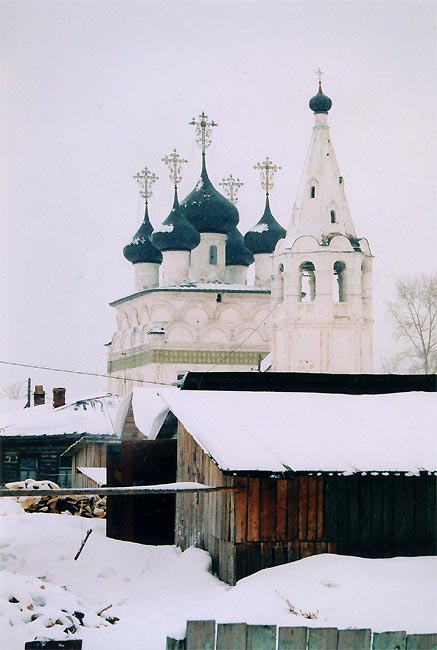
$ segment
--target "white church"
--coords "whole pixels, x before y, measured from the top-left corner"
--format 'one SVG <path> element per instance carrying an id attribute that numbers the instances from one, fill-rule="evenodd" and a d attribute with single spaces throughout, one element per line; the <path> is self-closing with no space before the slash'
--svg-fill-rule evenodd
<path id="1" fill-rule="evenodd" d="M 136 176 L 145 202 L 144 220 L 132 240 L 123 250 L 124 256 L 134 266 L 135 292 L 110 304 L 116 309 L 117 329 L 108 348 L 109 391 L 122 395 L 137 382 L 173 383 L 188 371 L 270 371 L 330 373 L 368 373 L 372 371 L 372 256 L 368 241 L 356 235 L 330 135 L 327 117 L 333 101 L 323 92 L 320 80 L 318 92 L 308 103 L 316 121 L 287 231 L 276 220 L 270 211 L 269 196 L 277 166 L 268 158 L 258 164 L 266 197 L 265 211 L 260 220 L 243 236 L 238 229 L 239 215 L 236 205 L 239 181 L 231 176 L 222 182 L 227 198 L 215 188 L 207 173 L 206 150 L 210 144 L 213 122 L 203 113 L 193 122 L 202 156 L 201 175 L 195 187 L 184 200 L 179 201 L 178 188 L 185 161 L 175 151 L 163 159 L 168 166 L 174 190 L 174 206 L 161 226 L 153 230 L 149 218 L 148 203 L 156 176 L 146 168 Z M 248 270 L 253 265 L 254 282 L 248 283 Z"/>

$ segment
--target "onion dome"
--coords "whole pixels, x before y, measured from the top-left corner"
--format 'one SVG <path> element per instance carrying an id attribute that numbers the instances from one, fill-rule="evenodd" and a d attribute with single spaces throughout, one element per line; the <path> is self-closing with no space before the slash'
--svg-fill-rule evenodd
<path id="1" fill-rule="evenodd" d="M 186 218 L 183 210 L 178 201 L 177 193 L 175 190 L 174 202 L 172 210 L 161 226 L 156 229 L 153 233 L 151 239 L 154 246 L 161 251 L 190 251 L 200 244 L 200 237 L 199 233 L 189 222 Z"/>
<path id="2" fill-rule="evenodd" d="M 244 237 L 244 242 L 246 246 L 252 254 L 271 253 L 275 250 L 276 245 L 278 241 L 286 236 L 286 230 L 279 224 L 271 213 L 268 196 L 267 195 L 264 213 L 261 218 L 254 227 L 247 232 Z"/>
<path id="3" fill-rule="evenodd" d="M 254 262 L 254 258 L 252 254 L 245 244 L 244 237 L 235 226 L 228 234 L 225 249 L 226 266 L 235 265 L 245 266 L 247 267 Z"/>
<path id="4" fill-rule="evenodd" d="M 133 264 L 144 263 L 149 263 L 160 264 L 162 261 L 162 254 L 151 242 L 151 236 L 153 229 L 149 219 L 148 208 L 148 204 L 146 203 L 145 213 L 143 222 L 133 237 L 131 242 L 123 248 L 123 254 L 126 259 Z"/>
<path id="5" fill-rule="evenodd" d="M 316 114 L 323 113 L 328 113 L 332 106 L 332 100 L 327 96 L 323 93 L 322 88 L 321 82 L 319 80 L 319 88 L 318 92 L 315 96 L 310 99 L 309 104 L 310 109 Z"/>
<path id="6" fill-rule="evenodd" d="M 239 221 L 239 216 L 237 208 L 214 187 L 208 176 L 205 161 L 205 157 L 203 154 L 202 159 L 202 169 L 201 176 L 193 191 L 187 196 L 181 204 L 186 218 L 196 229 L 199 233 L 217 233 L 226 234 L 236 227 Z"/>

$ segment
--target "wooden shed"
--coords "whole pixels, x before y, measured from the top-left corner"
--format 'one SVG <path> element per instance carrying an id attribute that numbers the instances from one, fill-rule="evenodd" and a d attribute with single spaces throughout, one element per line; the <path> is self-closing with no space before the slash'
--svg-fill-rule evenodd
<path id="1" fill-rule="evenodd" d="M 196 494 L 176 494 L 174 542 L 184 549 L 193 546 L 205 549 L 212 555 L 213 567 L 221 579 L 231 584 L 261 569 L 325 552 L 368 557 L 437 555 L 437 529 L 436 506 L 437 478 L 436 395 L 431 392 L 392 393 L 359 395 L 260 391 L 206 391 L 159 388 L 137 390 L 130 417 L 138 431 L 136 444 L 143 444 L 145 459 L 147 446 L 158 442 L 164 417 L 170 412 L 178 419 L 178 432 L 173 469 L 168 464 L 164 481 L 158 471 L 153 482 L 188 481 L 206 485 L 227 487 L 228 491 Z M 154 512 L 153 495 L 148 506 L 130 512 L 134 526 Z M 135 466 L 136 447 L 126 441 L 125 454 L 131 454 L 131 465 Z M 170 542 L 171 526 L 166 530 Z M 161 400 L 160 410 L 156 398 Z"/>

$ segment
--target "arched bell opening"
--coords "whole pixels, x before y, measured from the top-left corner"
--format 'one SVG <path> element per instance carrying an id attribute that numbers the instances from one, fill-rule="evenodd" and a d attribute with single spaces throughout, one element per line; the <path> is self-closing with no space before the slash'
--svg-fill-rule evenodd
<path id="1" fill-rule="evenodd" d="M 316 294 L 316 280 L 315 267 L 312 262 L 307 261 L 301 264 L 299 268 L 300 272 L 300 302 L 311 302 L 315 300 Z"/>
<path id="2" fill-rule="evenodd" d="M 334 262 L 333 271 L 332 293 L 334 302 L 345 302 L 345 273 L 346 265 L 340 261 Z"/>

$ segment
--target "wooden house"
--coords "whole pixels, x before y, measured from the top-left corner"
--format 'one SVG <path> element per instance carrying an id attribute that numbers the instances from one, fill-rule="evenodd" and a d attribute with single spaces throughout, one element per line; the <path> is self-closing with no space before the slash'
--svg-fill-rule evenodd
<path id="1" fill-rule="evenodd" d="M 176 494 L 175 501 L 174 538 L 171 521 L 166 531 L 168 541 L 173 541 L 183 549 L 194 546 L 207 550 L 212 556 L 214 571 L 229 584 L 261 569 L 325 552 L 376 558 L 403 555 L 437 555 L 437 528 L 436 507 L 437 477 L 436 400 L 434 378 L 422 392 L 363 394 L 334 394 L 315 392 L 304 392 L 180 390 L 175 388 L 139 389 L 135 393 L 129 423 L 137 428 L 136 446 L 122 440 L 121 453 L 135 457 L 141 444 L 144 463 L 154 443 L 159 443 L 163 420 L 170 411 L 178 421 L 177 441 L 173 440 L 176 460 L 166 466 L 165 481 L 158 472 L 153 482 L 193 481 L 208 485 L 226 487 L 227 491 L 195 494 Z M 150 496 L 148 505 L 130 511 L 134 528 L 138 519 L 154 521 L 155 497 Z M 117 536 L 124 538 L 126 521 L 120 524 Z M 137 474 L 134 482 L 149 483 Z M 142 542 L 151 543 L 146 531 Z M 355 380 L 355 392 L 362 392 Z"/>
<path id="2" fill-rule="evenodd" d="M 75 444 L 78 452 L 86 447 L 102 449 L 102 439 L 119 442 L 115 425 L 115 418 L 119 402 L 117 397 L 108 395 L 78 401 L 54 409 L 51 404 L 43 404 L 3 415 L 0 424 L 0 484 L 19 481 L 29 478 L 37 480 L 50 480 L 63 487 L 80 486 L 80 482 L 76 481 L 76 453 L 64 453 Z M 105 469 L 106 465 L 104 452 L 94 453 L 92 459 L 88 450 L 88 461 L 85 454 L 78 466 Z M 93 487 L 98 484 L 94 482 Z"/>

